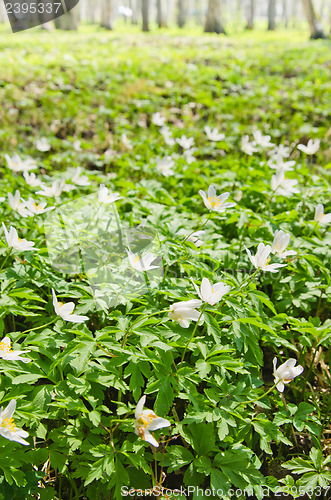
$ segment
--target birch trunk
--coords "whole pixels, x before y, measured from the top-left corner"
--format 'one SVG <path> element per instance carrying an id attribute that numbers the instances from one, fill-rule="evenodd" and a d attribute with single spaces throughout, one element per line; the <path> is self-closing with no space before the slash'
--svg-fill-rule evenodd
<path id="1" fill-rule="evenodd" d="M 142 18 L 143 24 L 142 29 L 144 32 L 148 32 L 149 30 L 149 0 L 142 0 L 141 5 Z"/>
<path id="2" fill-rule="evenodd" d="M 275 30 L 276 24 L 276 0 L 268 0 L 268 30 Z"/>
<path id="3" fill-rule="evenodd" d="M 208 5 L 205 25 L 204 32 L 213 32 L 218 34 L 225 33 L 225 31 L 221 21 L 221 0 L 209 0 Z"/>
<path id="4" fill-rule="evenodd" d="M 312 0 L 302 0 L 303 6 L 309 25 L 311 33 L 311 39 L 313 39 L 326 38 L 325 34 L 324 34 L 322 26 L 318 20 L 315 12 Z"/>
<path id="5" fill-rule="evenodd" d="M 109 30 L 112 30 L 112 10 L 113 6 L 112 4 L 112 0 L 102 0 L 101 9 L 101 27 L 105 28 Z"/>

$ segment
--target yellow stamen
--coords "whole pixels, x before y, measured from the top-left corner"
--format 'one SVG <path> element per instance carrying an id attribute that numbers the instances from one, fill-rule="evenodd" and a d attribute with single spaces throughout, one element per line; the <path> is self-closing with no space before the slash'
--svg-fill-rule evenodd
<path id="1" fill-rule="evenodd" d="M 140 260 L 140 256 L 138 256 L 134 258 L 133 261 L 135 263 L 139 262 Z"/>
<path id="2" fill-rule="evenodd" d="M 64 305 L 62 302 L 58 302 L 58 306 L 61 307 Z"/>
<path id="3" fill-rule="evenodd" d="M 218 197 L 216 196 L 212 197 L 208 197 L 207 199 L 209 202 L 212 208 L 218 207 L 222 205 L 222 204 Z"/>
<path id="4" fill-rule="evenodd" d="M 3 427 L 7 429 L 11 432 L 15 432 L 16 431 L 16 427 L 13 418 L 4 418 L 1 423 L 1 427 Z"/>
<path id="5" fill-rule="evenodd" d="M 7 353 L 12 352 L 13 352 L 13 351 L 10 345 L 5 343 L 6 342 L 0 342 L 0 351 L 3 351 Z"/>

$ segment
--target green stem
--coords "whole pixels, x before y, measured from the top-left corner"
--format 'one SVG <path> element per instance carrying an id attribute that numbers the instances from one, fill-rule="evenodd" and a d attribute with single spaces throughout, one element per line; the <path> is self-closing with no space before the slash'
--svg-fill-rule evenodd
<path id="1" fill-rule="evenodd" d="M 204 223 L 196 229 L 189 234 L 183 241 L 180 246 L 181 246 L 196 232 L 201 230 L 207 223 L 211 218 L 213 214 L 213 212 L 211 211 L 208 216 Z"/>
<path id="2" fill-rule="evenodd" d="M 238 403 L 234 408 L 233 410 L 234 410 L 238 407 L 245 404 L 256 403 L 254 402 L 258 401 L 264 397 L 268 394 L 277 386 L 278 382 L 277 382 L 267 391 L 264 394 L 257 398 L 253 400 L 249 400 L 242 402 Z"/>
<path id="3" fill-rule="evenodd" d="M 181 368 L 186 352 L 189 345 L 193 339 L 197 330 L 198 325 L 201 318 L 206 305 L 205 303 L 202 307 L 200 315 L 197 321 L 196 322 L 193 332 L 184 349 L 184 351 L 182 355 L 180 364 L 179 369 Z"/>
<path id="4" fill-rule="evenodd" d="M 292 422 L 291 425 L 291 430 L 294 441 L 296 446 L 298 446 L 297 440 L 295 434 L 294 428 Z M 280 396 L 284 404 L 285 410 L 288 411 L 289 411 L 287 405 L 285 398 L 283 394 L 280 395 Z"/>
<path id="5" fill-rule="evenodd" d="M 249 224 L 248 220 L 243 228 L 240 238 L 239 243 L 239 248 L 238 252 L 239 256 L 238 257 L 236 266 L 236 270 L 238 270 L 239 264 L 241 259 L 243 243 L 244 237 Z"/>
<path id="6" fill-rule="evenodd" d="M 42 328 L 44 328 L 55 322 L 58 318 L 58 316 L 48 323 L 44 325 L 42 325 L 38 327 L 32 328 L 20 333 L 15 339 L 15 342 L 21 338 L 24 335 L 29 332 L 38 330 Z"/>
<path id="7" fill-rule="evenodd" d="M 305 400 L 304 399 L 306 389 L 308 380 L 310 376 L 313 369 L 314 364 L 317 352 L 318 352 L 317 348 L 314 348 L 314 352 L 312 360 L 309 368 L 304 379 L 303 386 L 301 393 L 301 401 Z"/>
<path id="8" fill-rule="evenodd" d="M 307 240 L 315 230 L 319 223 L 320 222 L 316 221 L 313 227 L 313 228 L 306 237 L 304 237 L 303 241 L 300 243 L 298 247 L 295 247 L 295 250 L 298 250 L 301 246 L 305 240 Z"/>
<path id="9" fill-rule="evenodd" d="M 260 269 L 257 269 L 254 273 L 248 276 L 242 283 L 239 288 L 239 292 L 245 286 L 247 286 L 255 277 L 260 271 Z"/>
<path id="10" fill-rule="evenodd" d="M 4 260 L 0 269 L 1 272 L 2 270 L 4 267 L 4 266 L 8 259 L 11 253 L 13 248 L 11 247 L 9 247 L 7 251 L 7 254 Z"/>
<path id="11" fill-rule="evenodd" d="M 264 207 L 264 209 L 266 209 L 274 194 L 276 193 L 277 189 L 277 188 L 274 190 L 272 190 L 269 196 L 266 201 L 266 203 Z M 262 206 L 261 204 L 255 212 L 256 214 L 261 210 Z"/>

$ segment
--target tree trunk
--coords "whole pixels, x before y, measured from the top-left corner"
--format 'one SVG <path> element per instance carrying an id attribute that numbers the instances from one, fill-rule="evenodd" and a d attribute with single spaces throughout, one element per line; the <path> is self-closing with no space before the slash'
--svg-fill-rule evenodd
<path id="1" fill-rule="evenodd" d="M 318 20 L 315 12 L 312 0 L 302 0 L 304 10 L 310 27 L 311 35 L 311 39 L 313 39 L 326 38 L 325 34 L 324 34 L 322 26 Z"/>
<path id="2" fill-rule="evenodd" d="M 178 10 L 177 23 L 179 28 L 183 28 L 185 24 L 186 20 L 187 10 L 186 0 L 178 0 Z"/>
<path id="3" fill-rule="evenodd" d="M 246 29 L 249 30 L 253 30 L 254 28 L 255 7 L 255 0 L 249 0 L 249 2 L 247 6 L 247 22 Z"/>
<path id="4" fill-rule="evenodd" d="M 203 24 L 202 13 L 202 11 L 201 0 L 195 0 L 195 18 L 196 24 L 201 25 Z"/>
<path id="5" fill-rule="evenodd" d="M 221 4 L 220 0 L 208 0 L 208 5 L 205 25 L 204 32 L 213 32 L 219 34 L 226 34 L 223 26 L 221 20 Z"/>
<path id="6" fill-rule="evenodd" d="M 138 23 L 138 15 L 141 10 L 141 5 L 139 4 L 139 0 L 131 0 L 130 5 L 130 6 L 132 9 L 132 23 L 133 25 L 137 25 Z"/>
<path id="7" fill-rule="evenodd" d="M 1 1 L 0 6 L 0 23 L 2 23 L 6 22 L 8 18 L 7 19 L 7 14 L 3 3 Z"/>
<path id="8" fill-rule="evenodd" d="M 142 9 L 141 10 L 142 14 L 142 18 L 143 24 L 142 29 L 144 32 L 148 32 L 149 30 L 149 0 L 142 0 L 141 5 Z"/>
<path id="9" fill-rule="evenodd" d="M 276 0 L 268 0 L 268 30 L 275 30 L 276 24 Z"/>
<path id="10" fill-rule="evenodd" d="M 54 20 L 55 25 L 57 29 L 68 30 L 77 30 L 79 23 L 79 10 L 77 9 L 72 9 L 64 15 Z"/>
<path id="11" fill-rule="evenodd" d="M 113 0 L 102 0 L 101 11 L 101 27 L 105 28 L 109 30 L 112 30 L 112 10 L 113 6 L 112 4 Z"/>
<path id="12" fill-rule="evenodd" d="M 88 19 L 90 23 L 95 24 L 97 21 L 97 8 L 96 1 L 92 1 L 94 2 L 88 2 Z"/>
<path id="13" fill-rule="evenodd" d="M 165 17 L 165 13 L 164 9 L 163 0 L 157 0 L 156 6 L 157 8 L 157 17 L 156 21 L 159 28 L 166 27 L 167 25 L 166 19 Z"/>
<path id="14" fill-rule="evenodd" d="M 285 28 L 288 28 L 288 0 L 283 0 L 282 9 L 282 17 L 284 24 Z"/>

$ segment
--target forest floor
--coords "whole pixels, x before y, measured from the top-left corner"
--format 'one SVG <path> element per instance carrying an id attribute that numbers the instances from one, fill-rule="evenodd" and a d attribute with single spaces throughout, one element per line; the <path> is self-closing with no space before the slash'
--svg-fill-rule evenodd
<path id="1" fill-rule="evenodd" d="M 29 362 L 6 358 L 0 349 L 0 403 L 5 408 L 11 399 L 17 402 L 16 425 L 28 431 L 28 447 L 0 435 L 0 500 L 121 499 L 125 488 L 200 486 L 224 491 L 216 497 L 231 500 L 230 490 L 254 489 L 251 498 L 330 498 L 330 436 L 330 232 L 318 204 L 330 213 L 330 41 L 309 41 L 307 32 L 281 30 L 271 33 L 260 30 L 228 36 L 204 35 L 197 29 L 143 32 L 123 26 L 111 33 L 84 26 L 76 33 L 30 31 L 14 34 L 0 27 L 0 221 L 18 230 L 16 249 L 11 250 L 5 231 L 0 233 L 0 336 L 10 338 L 15 350 L 28 351 Z M 159 447 L 147 444 L 143 419 L 138 422 L 141 433 L 135 434 L 134 409 L 144 392 L 148 397 L 146 405 L 172 424 L 155 433 Z M 187 321 L 169 312 L 174 303 L 199 298 L 194 283 L 203 283 L 202 300 Z M 286 372 L 284 394 L 274 386 L 274 356 L 279 366 L 292 357 L 304 370 Z M 254 261 L 259 244 L 272 245 L 278 230 L 289 234 L 288 255 L 283 248 Z M 139 272 L 139 256 L 145 250 L 158 258 L 156 272 Z M 206 299 L 207 282 L 222 282 L 228 291 L 215 302 Z M 60 312 L 61 302 L 75 301 L 76 313 L 86 317 L 81 323 Z M 217 211 L 224 201 L 216 196 L 227 191 L 231 205 Z M 22 238 L 35 242 L 35 250 L 22 251 Z M 209 498 L 195 492 L 191 495 L 175 494 L 171 498 Z M 270 272 L 270 265 L 282 264 L 278 273 Z M 4 415 L 0 414 L 0 432 L 7 424 Z M 217 191 L 203 198 L 211 184 Z M 137 259 L 130 261 L 130 248 Z M 51 211 L 44 213 L 43 201 Z"/>

